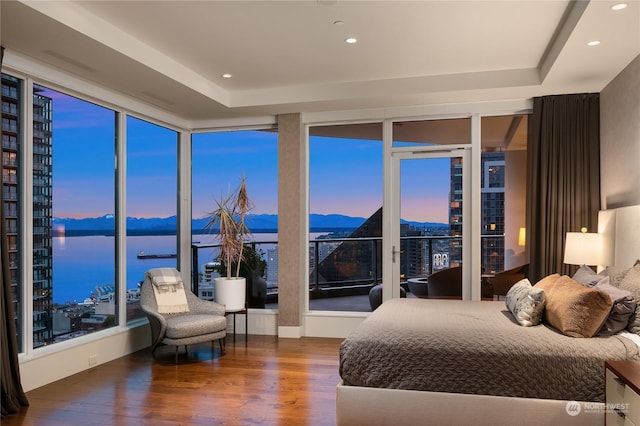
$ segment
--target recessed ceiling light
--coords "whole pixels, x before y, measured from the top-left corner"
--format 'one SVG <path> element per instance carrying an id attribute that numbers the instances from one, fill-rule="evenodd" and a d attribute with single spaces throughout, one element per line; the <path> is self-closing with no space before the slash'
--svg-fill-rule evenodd
<path id="1" fill-rule="evenodd" d="M 586 44 L 589 46 L 596 46 L 600 44 L 601 42 L 598 40 L 594 40 L 589 42 Z"/>
<path id="2" fill-rule="evenodd" d="M 349 44 L 353 44 L 357 43 L 357 39 L 353 37 L 348 37 L 350 38 L 345 39 L 345 42 Z"/>
<path id="3" fill-rule="evenodd" d="M 344 25 L 344 21 L 340 20 L 337 20 L 332 23 L 337 26 Z"/>
<path id="4" fill-rule="evenodd" d="M 628 6 L 627 5 L 626 3 L 618 3 L 611 6 L 612 11 L 613 10 L 616 11 L 624 9 Z"/>
<path id="5" fill-rule="evenodd" d="M 232 74 L 228 73 L 224 73 L 226 74 L 222 74 L 222 77 L 227 79 L 232 77 Z"/>

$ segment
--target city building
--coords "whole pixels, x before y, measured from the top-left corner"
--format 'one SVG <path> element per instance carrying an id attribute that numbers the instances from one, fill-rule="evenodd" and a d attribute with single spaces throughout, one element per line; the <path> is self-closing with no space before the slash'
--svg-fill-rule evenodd
<path id="1" fill-rule="evenodd" d="M 214 300 L 214 282 L 215 278 L 220 276 L 218 269 L 220 266 L 220 262 L 206 262 L 202 267 L 201 278 L 199 282 L 198 289 L 198 293 L 199 297 L 205 300 Z"/>
<path id="2" fill-rule="evenodd" d="M 481 216 L 482 236 L 482 263 L 485 274 L 494 274 L 504 270 L 505 248 L 504 240 L 505 228 L 505 165 L 504 152 L 484 152 L 481 158 L 482 181 L 481 188 L 481 196 L 482 212 Z"/>
<path id="3" fill-rule="evenodd" d="M 33 278 L 33 337 L 34 347 L 39 347 L 51 342 L 53 338 L 53 321 L 52 314 L 53 302 L 52 249 L 52 137 L 51 127 L 52 100 L 36 91 L 33 96 L 33 232 L 33 255 L 34 259 Z M 19 135 L 20 123 L 24 113 L 21 109 L 22 91 L 20 80 L 2 73 L 2 124 L 3 184 L 4 206 L 8 229 L 9 249 L 12 260 L 10 270 L 14 309 L 17 317 L 21 311 L 21 295 L 15 290 L 19 287 L 18 258 L 21 210 L 26 207 L 20 203 L 21 167 L 25 160 L 19 157 L 23 151 L 19 148 L 23 143 Z"/>
<path id="4" fill-rule="evenodd" d="M 268 286 L 277 286 L 278 278 L 278 252 L 277 247 L 267 249 L 266 260 L 267 264 L 266 271 L 266 281 Z"/>

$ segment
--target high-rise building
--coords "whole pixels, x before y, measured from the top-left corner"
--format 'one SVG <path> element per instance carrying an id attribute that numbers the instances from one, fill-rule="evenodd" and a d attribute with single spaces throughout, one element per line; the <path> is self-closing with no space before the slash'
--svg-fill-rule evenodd
<path id="1" fill-rule="evenodd" d="M 504 200 L 505 188 L 505 167 L 504 152 L 482 152 L 481 161 L 482 178 L 481 187 L 481 207 L 482 244 L 481 261 L 484 269 L 483 273 L 495 273 L 504 270 L 504 244 L 505 222 Z M 451 158 L 451 181 L 449 219 L 451 236 L 461 236 L 463 220 L 462 211 L 462 158 Z M 450 245 L 450 267 L 462 265 L 462 239 L 452 239 Z"/>
<path id="2" fill-rule="evenodd" d="M 481 215 L 482 243 L 481 260 L 483 267 L 483 273 L 493 274 L 504 270 L 504 255 L 505 247 L 504 243 L 505 225 L 505 161 L 503 152 L 484 152 L 481 157 L 482 182 L 481 191 Z"/>
<path id="3" fill-rule="evenodd" d="M 34 88 L 33 103 L 33 284 L 33 347 L 43 346 L 53 340 L 53 324 L 52 227 L 52 99 L 40 94 Z M 25 163 L 22 158 L 24 145 L 21 120 L 24 115 L 22 109 L 23 88 L 21 80 L 2 73 L 2 133 L 4 209 L 8 230 L 11 281 L 14 309 L 17 317 L 21 311 L 21 289 L 18 252 L 22 249 L 18 244 L 21 226 L 19 219 L 22 207 L 21 202 L 22 185 L 20 169 Z M 21 342 L 20 335 L 17 341 Z"/>
<path id="4" fill-rule="evenodd" d="M 53 219 L 52 182 L 52 99 L 42 95 L 34 87 L 33 102 L 33 248 L 33 309 L 34 315 L 33 335 L 34 347 L 46 344 L 52 340 L 53 334 L 52 314 L 53 306 L 53 240 L 52 223 Z"/>
<path id="5" fill-rule="evenodd" d="M 20 224 L 19 219 L 20 206 L 19 193 L 19 183 L 20 141 L 19 134 L 21 115 L 21 82 L 17 79 L 2 73 L 2 169 L 3 177 L 2 181 L 3 209 L 7 232 L 9 260 L 9 268 L 12 302 L 14 310 L 14 317 L 19 345 L 22 342 L 18 325 L 18 316 L 21 312 L 20 272 L 18 250 Z"/>
<path id="6" fill-rule="evenodd" d="M 449 226 L 450 236 L 455 237 L 462 237 L 463 223 L 462 197 L 463 191 L 462 185 L 463 183 L 463 165 L 462 158 L 455 157 L 451 159 L 451 180 L 449 202 Z M 449 266 L 454 267 L 462 265 L 462 238 L 452 238 L 449 243 Z"/>

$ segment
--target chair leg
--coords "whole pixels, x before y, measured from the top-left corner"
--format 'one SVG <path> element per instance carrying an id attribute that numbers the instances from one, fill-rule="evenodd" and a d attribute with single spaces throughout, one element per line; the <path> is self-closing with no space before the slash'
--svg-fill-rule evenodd
<path id="1" fill-rule="evenodd" d="M 179 346 L 175 346 L 175 364 L 179 363 L 178 362 L 178 352 Z"/>
<path id="2" fill-rule="evenodd" d="M 221 355 L 224 355 L 225 353 L 225 349 L 224 338 L 222 338 L 218 340 L 220 347 Z"/>

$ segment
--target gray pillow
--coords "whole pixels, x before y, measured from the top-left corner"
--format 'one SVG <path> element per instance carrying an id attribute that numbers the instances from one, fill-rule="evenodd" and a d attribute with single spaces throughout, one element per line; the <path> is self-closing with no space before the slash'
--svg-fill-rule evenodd
<path id="1" fill-rule="evenodd" d="M 588 266 L 582 265 L 571 278 L 578 282 L 589 287 L 593 287 L 601 281 L 606 280 L 606 284 L 610 284 L 608 276 L 600 275 L 595 272 Z"/>
<path id="2" fill-rule="evenodd" d="M 633 333 L 640 334 L 640 304 L 637 303 L 640 298 L 640 264 L 636 264 L 634 267 L 630 268 L 620 283 L 619 288 L 631 292 L 636 300 L 636 307 L 635 311 L 631 316 L 628 327 L 628 330 Z"/>
<path id="3" fill-rule="evenodd" d="M 616 287 L 619 287 L 621 282 L 625 276 L 631 268 L 629 267 L 619 267 L 609 266 L 600 274 L 610 277 L 610 284 Z"/>
<path id="4" fill-rule="evenodd" d="M 609 284 L 609 277 L 605 277 L 605 280 L 598 282 L 595 286 L 596 289 L 601 290 L 609 294 L 613 302 L 611 310 L 605 322 L 597 334 L 599 336 L 609 336 L 625 329 L 629 324 L 629 320 L 636 310 L 637 304 L 635 299 L 632 293 L 613 286 Z"/>
<path id="5" fill-rule="evenodd" d="M 519 324 L 523 326 L 534 326 L 539 324 L 541 319 L 545 304 L 545 297 L 544 290 L 538 288 L 534 288 L 526 278 L 519 281 L 510 288 L 506 295 L 505 302 L 506 306 L 513 315 Z"/>

